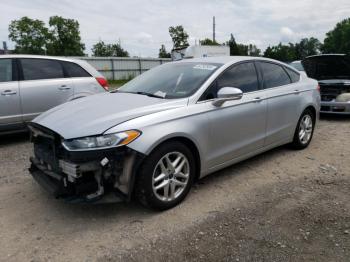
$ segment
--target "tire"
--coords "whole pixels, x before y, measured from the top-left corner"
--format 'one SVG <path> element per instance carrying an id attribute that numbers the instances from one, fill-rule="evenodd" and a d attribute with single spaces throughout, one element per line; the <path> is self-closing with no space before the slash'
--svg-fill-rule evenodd
<path id="1" fill-rule="evenodd" d="M 294 135 L 293 141 L 291 144 L 292 148 L 299 150 L 305 149 L 310 143 L 312 139 L 315 126 L 315 115 L 310 109 L 306 109 L 302 114 L 298 122 Z"/>
<path id="2" fill-rule="evenodd" d="M 150 155 L 146 157 L 139 169 L 136 185 L 135 195 L 142 204 L 153 209 L 164 210 L 174 207 L 185 199 L 192 185 L 195 175 L 196 169 L 194 156 L 188 147 L 180 142 L 172 141 L 163 144 L 156 148 Z M 179 170 L 181 172 L 175 172 Z"/>

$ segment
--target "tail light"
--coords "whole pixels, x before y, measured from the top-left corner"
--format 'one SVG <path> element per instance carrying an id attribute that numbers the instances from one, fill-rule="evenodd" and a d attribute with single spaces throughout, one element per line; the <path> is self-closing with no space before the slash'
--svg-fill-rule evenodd
<path id="1" fill-rule="evenodd" d="M 320 85 L 318 84 L 316 89 L 320 92 Z"/>
<path id="2" fill-rule="evenodd" d="M 96 77 L 97 82 L 107 91 L 109 90 L 108 82 L 105 78 L 101 77 Z"/>

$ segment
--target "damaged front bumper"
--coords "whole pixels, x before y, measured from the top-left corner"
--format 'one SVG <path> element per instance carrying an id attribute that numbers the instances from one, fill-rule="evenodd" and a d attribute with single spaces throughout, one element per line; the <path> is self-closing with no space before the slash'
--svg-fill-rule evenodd
<path id="1" fill-rule="evenodd" d="M 61 144 L 59 135 L 49 130 L 37 125 L 31 127 L 31 139 L 34 144 L 34 156 L 30 158 L 31 166 L 29 170 L 34 179 L 46 190 L 57 198 L 62 198 L 69 202 L 91 202 L 95 203 L 128 201 L 131 197 L 137 168 L 145 156 L 124 146 L 122 147 L 102 150 L 73 152 L 67 151 Z"/>

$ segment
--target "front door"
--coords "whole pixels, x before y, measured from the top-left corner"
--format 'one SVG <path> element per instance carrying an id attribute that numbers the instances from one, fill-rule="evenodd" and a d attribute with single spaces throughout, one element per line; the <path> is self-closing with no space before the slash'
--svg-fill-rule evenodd
<path id="1" fill-rule="evenodd" d="M 214 106 L 210 101 L 200 101 L 206 104 L 209 123 L 209 136 L 207 158 L 206 160 L 209 168 L 214 168 L 234 159 L 251 153 L 263 147 L 265 136 L 267 107 L 267 103 L 264 97 L 264 91 L 259 91 L 259 83 L 254 62 L 246 62 L 234 66 L 225 71 L 210 88 L 215 91 L 210 91 L 205 93 L 209 99 L 214 99 L 218 90 L 223 87 L 235 87 L 243 90 L 243 96 L 241 100 L 228 101 L 219 107 Z"/>

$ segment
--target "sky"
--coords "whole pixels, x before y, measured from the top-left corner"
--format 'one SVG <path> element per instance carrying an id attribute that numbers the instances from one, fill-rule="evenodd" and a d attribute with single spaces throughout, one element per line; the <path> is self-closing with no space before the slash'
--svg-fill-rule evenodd
<path id="1" fill-rule="evenodd" d="M 263 51 L 267 46 L 281 43 L 295 42 L 304 37 L 316 37 L 322 41 L 327 33 L 341 20 L 350 17 L 350 0 L 344 0 L 240 0 L 117 0 L 21 0 L 0 0 L 1 13 L 0 20 L 0 41 L 7 41 L 10 48 L 15 46 L 8 40 L 8 26 L 11 21 L 26 16 L 48 22 L 50 16 L 57 15 L 78 20 L 82 39 L 86 46 L 86 53 L 91 54 L 91 47 L 101 39 L 106 43 L 119 42 L 132 56 L 157 57 L 161 44 L 165 44 L 168 51 L 172 48 L 172 42 L 168 32 L 169 26 L 183 25 L 190 37 L 189 44 L 195 44 L 199 39 L 212 38 L 212 17 L 216 16 L 216 41 L 221 42 L 226 42 L 232 33 L 238 43 L 255 44 Z"/>

